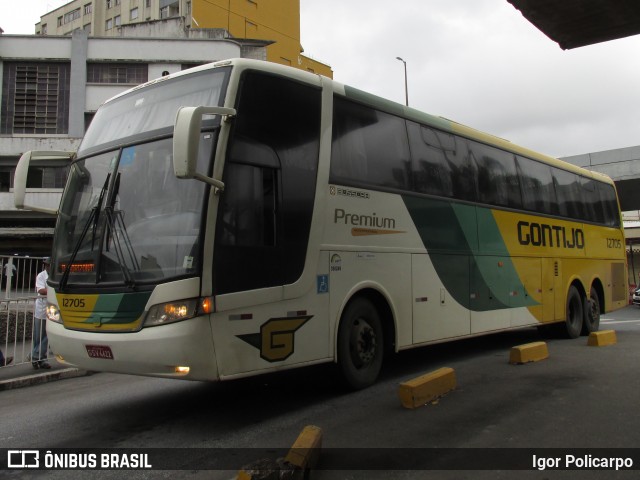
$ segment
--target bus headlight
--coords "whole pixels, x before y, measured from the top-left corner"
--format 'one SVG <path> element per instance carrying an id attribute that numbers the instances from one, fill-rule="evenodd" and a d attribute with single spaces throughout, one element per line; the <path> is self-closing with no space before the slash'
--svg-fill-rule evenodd
<path id="1" fill-rule="evenodd" d="M 189 300 L 171 302 L 155 305 L 150 308 L 146 316 L 143 326 L 146 327 L 161 325 L 189 319 L 194 317 L 197 313 L 198 301 L 197 299 L 191 299 Z"/>
<path id="2" fill-rule="evenodd" d="M 53 304 L 47 304 L 46 311 L 46 313 L 47 319 L 57 323 L 63 323 L 61 317 L 60 312 L 57 306 Z"/>

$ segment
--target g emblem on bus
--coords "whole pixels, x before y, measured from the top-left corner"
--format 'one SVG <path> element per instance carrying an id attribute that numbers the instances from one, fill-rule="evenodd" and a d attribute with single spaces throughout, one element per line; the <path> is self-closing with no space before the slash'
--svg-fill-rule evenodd
<path id="1" fill-rule="evenodd" d="M 260 327 L 260 333 L 243 335 L 238 335 L 237 337 L 259 350 L 261 358 L 269 362 L 275 362 L 282 361 L 290 357 L 294 353 L 295 341 L 294 335 L 296 331 L 304 325 L 313 316 L 301 316 L 297 317 L 271 318 Z"/>

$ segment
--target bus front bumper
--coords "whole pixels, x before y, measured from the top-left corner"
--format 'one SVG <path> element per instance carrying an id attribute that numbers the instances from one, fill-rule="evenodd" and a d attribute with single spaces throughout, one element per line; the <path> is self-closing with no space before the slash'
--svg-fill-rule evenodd
<path id="1" fill-rule="evenodd" d="M 47 321 L 47 334 L 51 348 L 58 360 L 87 370 L 181 379 L 213 381 L 219 380 L 211 329 L 208 317 L 198 317 L 185 321 L 142 329 L 138 332 L 118 333 L 101 333 L 89 331 L 68 330 L 61 324 Z"/>

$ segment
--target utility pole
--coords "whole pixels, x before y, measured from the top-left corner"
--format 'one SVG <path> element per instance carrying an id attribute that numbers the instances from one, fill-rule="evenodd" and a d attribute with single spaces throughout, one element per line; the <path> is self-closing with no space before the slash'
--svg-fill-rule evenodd
<path id="1" fill-rule="evenodd" d="M 405 103 L 408 108 L 409 104 L 408 90 L 407 71 L 407 62 L 400 57 L 396 57 L 397 60 L 401 61 L 404 65 L 404 69 L 405 89 Z"/>

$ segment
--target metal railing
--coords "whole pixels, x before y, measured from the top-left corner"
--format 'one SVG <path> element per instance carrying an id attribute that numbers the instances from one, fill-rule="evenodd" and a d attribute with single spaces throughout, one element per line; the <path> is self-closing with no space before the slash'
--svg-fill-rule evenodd
<path id="1" fill-rule="evenodd" d="M 35 281 L 37 276 L 43 269 L 43 259 L 39 257 L 0 256 L 0 270 L 2 274 L 2 280 L 0 283 L 0 299 L 7 300 L 12 298 L 33 297 L 37 296 L 35 289 Z"/>
<path id="2" fill-rule="evenodd" d="M 37 276 L 44 268 L 42 258 L 37 257 L 0 256 L 0 271 L 2 275 L 0 286 L 0 346 L 5 360 L 12 358 L 12 362 L 5 367 L 9 367 L 31 362 L 31 353 L 33 346 L 34 321 L 40 321 L 34 319 L 35 300 L 37 296 L 35 282 Z M 46 357 L 48 352 L 43 352 L 41 356 Z M 5 368 L 4 362 L 0 368 Z"/>

